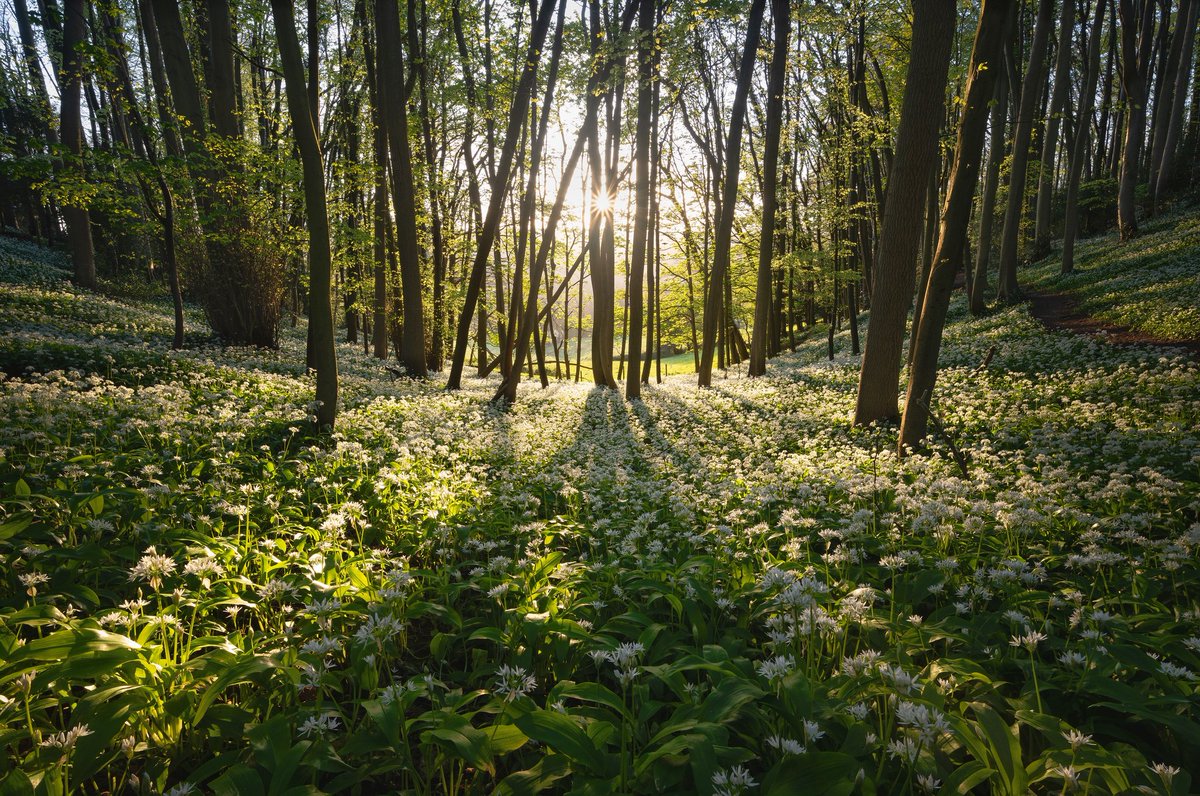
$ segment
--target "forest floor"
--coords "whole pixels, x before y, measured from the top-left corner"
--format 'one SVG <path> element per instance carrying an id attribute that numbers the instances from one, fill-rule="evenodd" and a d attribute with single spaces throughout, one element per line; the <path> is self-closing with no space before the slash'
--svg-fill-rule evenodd
<path id="1" fill-rule="evenodd" d="M 1031 304 L 1031 311 L 1049 327 L 1096 335 L 1115 344 L 1178 346 L 1200 353 L 1200 216 L 1194 207 L 1182 207 L 1144 222 L 1138 236 L 1123 243 L 1114 232 L 1078 241 L 1075 272 L 1066 276 L 1060 273 L 1061 260 L 1056 252 L 1021 273 Z"/>
<path id="2" fill-rule="evenodd" d="M 0 792 L 214 792 L 607 793 L 994 792 L 1193 793 L 1200 769 L 1200 361 L 1181 352 L 1046 329 L 1022 304 L 973 319 L 958 296 L 951 306 L 934 405 L 969 464 L 964 478 L 941 439 L 927 456 L 895 459 L 896 428 L 851 426 L 859 363 L 841 332 L 830 362 L 823 335 L 772 361 L 764 379 L 722 373 L 702 392 L 689 375 L 672 376 L 633 402 L 586 384 L 525 385 L 507 411 L 487 403 L 496 382 L 467 379 L 464 391 L 447 393 L 440 382 L 392 381 L 383 364 L 339 343 L 343 404 L 334 436 L 311 432 L 313 380 L 303 372 L 304 328 L 285 329 L 278 352 L 211 346 L 201 315 L 189 308 L 186 351 L 172 352 L 169 303 L 82 293 L 66 283 L 63 256 L 1 238 L 0 242 L 0 536 Z M 1049 262 L 1029 270 L 1027 287 L 1101 300 L 1119 282 L 1129 305 L 1165 301 L 1172 326 L 1187 325 L 1188 250 L 1175 246 L 1197 220 L 1176 215 L 1178 232 L 1148 230 L 1177 263 L 1136 283 L 1113 261 L 1100 271 L 1105 239 L 1084 242 L 1092 257 L 1068 286 L 1052 279 Z"/>
<path id="3" fill-rule="evenodd" d="M 1038 293 L 1030 292 L 1027 297 L 1032 315 L 1040 321 L 1050 330 L 1069 332 L 1097 337 L 1104 342 L 1115 345 L 1147 345 L 1175 349 L 1184 349 L 1200 356 L 1200 336 L 1182 339 L 1168 338 L 1148 334 L 1127 326 L 1112 323 L 1090 315 L 1081 310 L 1079 302 L 1068 293 Z"/>

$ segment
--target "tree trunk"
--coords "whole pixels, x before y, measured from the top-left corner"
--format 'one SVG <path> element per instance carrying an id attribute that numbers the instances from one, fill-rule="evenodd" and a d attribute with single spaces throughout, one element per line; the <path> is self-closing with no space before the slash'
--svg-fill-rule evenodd
<path id="1" fill-rule="evenodd" d="M 1155 3 L 1143 0 L 1142 14 L 1133 0 L 1119 0 L 1118 5 L 1121 22 L 1122 64 L 1121 78 L 1126 97 L 1126 123 L 1120 170 L 1118 194 L 1118 224 L 1121 241 L 1128 240 L 1137 235 L 1136 190 L 1139 180 L 1139 166 L 1145 137 L 1147 92 L 1147 81 L 1152 55 Z"/>
<path id="2" fill-rule="evenodd" d="M 652 94 L 655 8 L 655 0 L 640 0 L 638 16 L 638 44 L 637 48 L 638 82 L 637 115 L 634 152 L 635 186 L 634 226 L 630 262 L 631 271 L 627 291 L 629 299 L 628 346 L 628 358 L 626 399 L 640 399 L 644 279 L 647 268 L 647 245 L 650 211 L 650 143 L 652 124 Z"/>
<path id="3" fill-rule="evenodd" d="M 978 178 L 988 110 L 998 70 L 990 67 L 999 64 L 1006 20 L 1012 0 L 984 0 L 979 24 L 976 32 L 962 114 L 959 122 L 955 152 L 942 218 L 938 247 L 934 258 L 919 327 L 914 330 L 915 348 L 898 444 L 899 455 L 920 444 L 926 435 L 929 407 L 937 373 L 937 362 L 946 315 L 956 273 L 964 266 L 962 253 L 968 233 L 970 210 Z"/>
<path id="4" fill-rule="evenodd" d="M 1181 10 L 1175 36 L 1183 42 L 1182 51 L 1176 64 L 1173 75 L 1169 74 L 1166 79 L 1174 79 L 1170 111 L 1164 127 L 1163 140 L 1157 159 L 1151 158 L 1155 165 L 1154 178 L 1152 184 L 1153 195 L 1156 201 L 1169 189 L 1173 181 L 1178 179 L 1175 169 L 1179 165 L 1176 160 L 1176 151 L 1184 122 L 1183 117 L 1187 99 L 1188 84 L 1192 69 L 1192 60 L 1200 2 L 1196 0 L 1182 0 L 1188 11 L 1186 19 Z"/>
<path id="5" fill-rule="evenodd" d="M 971 314 L 978 316 L 986 312 L 986 296 L 988 289 L 988 269 L 992 250 L 996 200 L 1000 178 L 1000 170 L 1006 150 L 1006 135 L 1009 89 L 1007 71 L 1001 68 L 995 82 L 996 88 L 991 111 L 990 130 L 990 146 L 986 170 L 985 184 L 981 198 L 978 245 L 969 302 Z"/>
<path id="6" fill-rule="evenodd" d="M 938 136 L 944 113 L 944 96 L 956 20 L 954 0 L 914 4 L 912 55 L 908 69 L 882 227 L 866 343 L 862 361 L 854 421 L 856 425 L 897 419 L 897 394 L 906 321 L 912 301 L 915 263 L 920 240 L 922 211 L 931 176 L 938 161 L 937 150 Z"/>
<path id="7" fill-rule="evenodd" d="M 1069 167 L 1065 208 L 1061 273 L 1066 274 L 1073 272 L 1074 258 L 1074 248 L 1079 226 L 1079 209 L 1078 205 L 1080 181 L 1084 164 L 1089 155 L 1090 120 L 1100 65 L 1101 37 L 1105 11 L 1105 0 L 1097 0 L 1095 15 L 1091 26 L 1088 46 L 1084 86 L 1078 110 L 1079 125 Z"/>
<path id="8" fill-rule="evenodd" d="M 63 39 L 63 75 L 60 114 L 60 138 L 70 153 L 71 161 L 61 170 L 75 172 L 74 179 L 84 180 L 83 151 L 84 146 L 80 103 L 83 80 L 84 60 L 83 49 L 87 42 L 86 0 L 68 0 L 65 4 L 65 19 Z M 82 287 L 94 289 L 97 285 L 94 253 L 88 209 L 73 202 L 64 202 L 63 211 L 67 226 L 75 282 Z"/>
<path id="9" fill-rule="evenodd" d="M 541 49 L 549 29 L 556 0 L 543 0 L 531 32 L 528 51 L 510 110 L 506 137 L 492 187 L 488 210 L 481 230 L 457 328 L 455 347 L 447 389 L 460 389 L 470 331 L 490 256 L 498 231 L 505 198 L 508 193 L 512 167 L 521 128 L 527 115 Z"/>
<path id="10" fill-rule="evenodd" d="M 698 383 L 702 388 L 711 386 L 713 358 L 719 322 L 731 311 L 731 307 L 723 307 L 722 292 L 729 271 L 733 220 L 735 214 L 740 165 L 742 132 L 749 88 L 753 80 L 754 65 L 765 7 L 765 0 L 753 0 L 748 16 L 746 40 L 742 55 L 732 107 L 726 147 L 723 197 L 715 233 L 713 265 L 711 270 L 704 314 L 702 352 Z"/>
<path id="11" fill-rule="evenodd" d="M 309 244 L 308 252 L 309 266 L 310 327 L 316 367 L 316 416 L 318 428 L 332 430 L 336 419 L 338 383 L 334 322 L 331 299 L 331 252 L 322 156 L 306 83 L 292 0 L 272 0 L 271 5 L 286 84 L 288 106 L 295 138 L 302 162 Z"/>
<path id="12" fill-rule="evenodd" d="M 790 0 L 772 0 L 772 13 L 774 42 L 769 76 L 766 127 L 764 144 L 762 217 L 754 318 L 748 371 L 750 376 L 765 375 L 772 294 L 772 257 L 775 245 L 775 226 L 778 203 L 778 165 L 783 112 L 783 96 L 785 89 L 790 32 Z"/>
<path id="13" fill-rule="evenodd" d="M 411 150 L 408 134 L 404 71 L 397 0 L 378 0 L 375 7 L 378 65 L 382 111 L 388 140 L 392 182 L 392 199 L 395 210 L 396 236 L 400 265 L 401 288 L 403 299 L 403 324 L 400 359 L 409 376 L 425 379 L 427 373 L 420 254 L 416 218 L 417 210 Z"/>
<path id="14" fill-rule="evenodd" d="M 1040 259 L 1049 253 L 1051 237 L 1051 213 L 1059 130 L 1070 91 L 1070 73 L 1075 0 L 1062 0 L 1054 78 L 1054 85 L 1044 129 L 1036 205 L 1034 259 Z"/>
<path id="15" fill-rule="evenodd" d="M 1037 19 L 1030 47 L 1029 63 L 1024 77 L 1017 117 L 1014 126 L 1009 192 L 1001 241 L 998 297 L 1001 302 L 1012 303 L 1020 299 L 1017 270 L 1030 145 L 1036 107 L 1043 88 L 1043 79 L 1045 71 L 1045 56 L 1050 29 L 1053 23 L 1054 0 L 1039 0 Z"/>

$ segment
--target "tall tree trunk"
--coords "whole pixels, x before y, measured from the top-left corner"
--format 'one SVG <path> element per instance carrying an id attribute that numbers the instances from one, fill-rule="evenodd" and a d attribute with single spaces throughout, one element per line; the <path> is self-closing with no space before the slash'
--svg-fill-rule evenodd
<path id="1" fill-rule="evenodd" d="M 626 399 L 640 399 L 644 278 L 647 267 L 647 244 L 650 210 L 650 141 L 652 124 L 652 94 L 655 6 L 654 0 L 639 0 L 637 61 L 638 65 L 638 95 L 634 153 L 635 183 L 634 227 L 630 262 L 631 272 L 627 290 L 629 301 L 629 317 L 627 339 L 629 347 L 626 392 Z"/>
<path id="2" fill-rule="evenodd" d="M 527 115 L 542 46 L 547 35 L 557 0 L 542 0 L 531 34 L 528 51 L 510 110 L 506 136 L 493 184 L 487 213 L 479 237 L 471 272 L 467 284 L 462 311 L 458 322 L 454 354 L 447 389 L 460 389 L 470 331 L 487 266 L 498 231 L 505 198 L 508 193 L 513 162 L 521 128 Z"/>
<path id="3" fill-rule="evenodd" d="M 292 0 L 270 0 L 286 85 L 289 113 L 302 164 L 309 243 L 308 251 L 311 337 L 316 358 L 316 415 L 318 428 L 332 430 L 336 419 L 338 383 L 334 322 L 331 299 L 331 250 L 322 157 L 313 114 L 316 108 L 310 107 Z"/>
<path id="4" fill-rule="evenodd" d="M 1062 0 L 1054 75 L 1054 85 L 1043 133 L 1038 189 L 1036 201 L 1034 259 L 1040 259 L 1049 253 L 1051 237 L 1051 212 L 1059 132 L 1064 111 L 1070 92 L 1070 73 L 1075 0 Z"/>
<path id="5" fill-rule="evenodd" d="M 1008 304 L 1020 299 L 1020 291 L 1017 275 L 1020 243 L 1020 230 L 1023 217 L 1030 145 L 1035 119 L 1035 110 L 1043 88 L 1047 43 L 1053 20 L 1054 0 L 1039 0 L 1037 19 L 1030 47 L 1029 63 L 1023 81 L 1018 113 L 1014 126 L 1010 182 L 1000 250 L 998 299 Z"/>
<path id="6" fill-rule="evenodd" d="M 395 209 L 397 241 L 403 302 L 403 324 L 400 360 L 410 376 L 424 379 L 427 374 L 425 351 L 424 317 L 416 202 L 411 150 L 408 134 L 404 71 L 397 0 L 377 0 L 375 10 L 378 65 L 382 111 L 388 140 L 392 181 L 392 198 Z"/>
<path id="7" fill-rule="evenodd" d="M 731 111 L 725 155 L 725 169 L 722 202 L 715 232 L 714 255 L 704 313 L 702 351 L 698 382 L 701 387 L 711 387 L 713 360 L 719 322 L 728 317 L 732 308 L 723 306 L 722 291 L 726 281 L 730 265 L 733 218 L 735 214 L 740 167 L 741 143 L 749 87 L 753 80 L 754 65 L 765 7 L 765 0 L 753 0 L 748 16 L 745 44 L 742 54 Z"/>
<path id="8" fill-rule="evenodd" d="M 944 111 L 945 88 L 956 21 L 955 0 L 941 0 L 914 4 L 912 56 L 909 64 L 880 238 L 870 321 L 862 361 L 854 421 L 857 426 L 898 417 L 897 393 L 906 320 L 912 302 L 915 263 L 920 240 L 922 213 L 931 176 L 938 161 L 937 142 Z"/>
<path id="9" fill-rule="evenodd" d="M 83 80 L 84 54 L 83 49 L 87 42 L 86 0 L 68 0 L 65 4 L 65 18 L 63 40 L 63 75 L 60 114 L 60 138 L 70 153 L 71 161 L 62 171 L 75 171 L 74 179 L 85 180 L 83 158 L 84 146 L 80 103 Z M 88 208 L 72 203 L 62 205 L 68 231 L 68 239 L 74 270 L 74 281 L 81 286 L 90 289 L 96 288 L 96 268 Z"/>
<path id="10" fill-rule="evenodd" d="M 973 48 L 962 114 L 959 121 L 955 152 L 942 218 L 938 247 L 934 258 L 920 324 L 914 331 L 916 342 L 898 444 L 899 455 L 919 445 L 926 435 L 929 407 L 937 373 L 937 362 L 947 310 L 955 276 L 963 266 L 964 243 L 968 234 L 970 210 L 977 183 L 988 112 L 988 103 L 992 96 L 998 69 L 988 67 L 999 64 L 1006 20 L 1012 0 L 984 0 Z"/>
<path id="11" fill-rule="evenodd" d="M 1098 0 L 1090 30 L 1087 54 L 1085 78 L 1078 111 L 1079 122 L 1069 168 L 1064 216 L 1063 246 L 1061 268 L 1063 274 L 1072 273 L 1074 264 L 1074 248 L 1079 226 L 1079 196 L 1080 182 L 1084 164 L 1089 155 L 1089 139 L 1091 114 L 1100 67 L 1101 38 L 1105 11 L 1105 0 Z"/>
<path id="12" fill-rule="evenodd" d="M 1188 82 L 1192 71 L 1192 60 L 1200 2 L 1196 0 L 1182 0 L 1172 47 L 1178 41 L 1182 42 L 1181 52 L 1174 62 L 1173 70 L 1166 75 L 1166 79 L 1174 81 L 1167 118 L 1162 126 L 1163 130 L 1161 146 L 1156 137 L 1155 144 L 1158 150 L 1157 157 L 1152 153 L 1152 169 L 1151 184 L 1153 200 L 1157 201 L 1169 188 L 1173 180 L 1178 177 L 1173 173 L 1176 166 L 1176 150 L 1180 137 L 1187 97 Z M 1182 11 L 1186 6 L 1187 14 Z"/>
<path id="13" fill-rule="evenodd" d="M 990 144 L 983 192 L 981 196 L 978 245 L 969 302 L 972 314 L 978 316 L 986 312 L 986 297 L 988 289 L 988 269 L 992 251 L 995 210 L 1001 167 L 1005 155 L 1009 89 L 1007 71 L 1001 68 L 995 82 L 995 94 L 991 111 L 990 128 Z"/>
<path id="14" fill-rule="evenodd" d="M 775 231 L 778 202 L 778 166 L 790 32 L 790 0 L 772 0 L 772 13 L 774 42 L 768 84 L 767 118 L 764 144 L 762 216 L 754 318 L 748 371 L 750 376 L 765 375 L 770 318 L 772 281 L 772 257 L 775 246 Z"/>
<path id="15" fill-rule="evenodd" d="M 374 47 L 370 35 L 364 35 L 364 56 L 370 113 L 369 122 L 372 134 L 373 162 L 372 166 L 373 188 L 373 313 L 372 332 L 373 354 L 377 359 L 386 359 L 388 347 L 388 300 L 386 226 L 388 219 L 387 163 L 388 155 L 387 140 L 382 113 Z M 358 0 L 355 11 L 365 29 L 367 10 L 365 0 Z"/>
<path id="16" fill-rule="evenodd" d="M 1145 135 L 1147 105 L 1147 81 L 1152 58 L 1153 36 L 1156 4 L 1148 0 L 1141 0 L 1140 4 L 1134 0 L 1117 0 L 1121 22 L 1122 66 L 1121 78 L 1126 97 L 1126 122 L 1124 143 L 1122 149 L 1118 194 L 1118 224 L 1121 240 L 1127 240 L 1137 235 L 1136 200 L 1136 189 L 1139 182 L 1139 167 Z"/>

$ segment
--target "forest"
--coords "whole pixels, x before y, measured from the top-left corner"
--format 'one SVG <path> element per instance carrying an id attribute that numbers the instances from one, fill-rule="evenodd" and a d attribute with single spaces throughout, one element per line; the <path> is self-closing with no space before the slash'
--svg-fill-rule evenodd
<path id="1" fill-rule="evenodd" d="M 36 0 L 0 0 L 0 794 L 409 794 L 1190 794 L 1200 784 L 1200 0 Z"/>

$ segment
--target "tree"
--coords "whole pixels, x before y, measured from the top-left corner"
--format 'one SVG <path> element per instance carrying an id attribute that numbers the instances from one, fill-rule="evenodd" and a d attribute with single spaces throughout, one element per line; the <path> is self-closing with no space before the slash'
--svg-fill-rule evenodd
<path id="1" fill-rule="evenodd" d="M 75 196 L 63 202 L 63 212 L 66 222 L 75 282 L 85 288 L 96 288 L 96 271 L 89 212 L 81 196 L 86 178 L 83 163 L 83 133 L 81 117 L 81 96 L 85 58 L 84 49 L 87 43 L 87 0 L 67 0 L 64 10 L 62 89 L 60 113 L 60 137 L 70 156 L 60 171 L 79 182 L 69 192 Z"/>
<path id="2" fill-rule="evenodd" d="M 182 145 L 188 158 L 190 174 L 197 185 L 196 197 L 204 233 L 207 258 L 191 280 L 214 331 L 225 343 L 274 347 L 277 343 L 280 286 L 280 257 L 276 251 L 265 251 L 265 242 L 253 235 L 250 214 L 236 105 L 232 29 L 228 2 L 209 0 L 206 6 L 210 76 L 215 85 L 210 87 L 212 140 L 178 4 L 167 0 L 153 0 L 153 13 L 172 102 L 180 121 Z"/>
<path id="3" fill-rule="evenodd" d="M 378 68 L 382 117 L 388 140 L 392 189 L 403 301 L 403 330 L 399 358 L 409 375 L 418 378 L 427 376 L 420 256 L 417 226 L 417 210 L 406 106 L 405 77 L 397 0 L 378 0 L 375 5 Z"/>
<path id="4" fill-rule="evenodd" d="M 987 310 L 988 268 L 991 257 L 996 199 L 1000 180 L 1000 171 L 1006 150 L 1005 142 L 1008 117 L 1008 105 L 1009 91 L 1007 71 L 1001 68 L 995 83 L 995 90 L 990 119 L 990 142 L 985 181 L 980 204 L 978 241 L 974 274 L 970 284 L 969 308 L 973 315 L 981 315 Z"/>
<path id="5" fill-rule="evenodd" d="M 1076 139 L 1071 155 L 1067 179 L 1061 266 L 1061 273 L 1066 274 L 1073 272 L 1074 258 L 1074 248 L 1079 226 L 1079 198 L 1080 182 L 1085 162 L 1089 156 L 1090 125 L 1081 124 L 1076 134 Z M 1085 68 L 1084 84 L 1078 109 L 1078 118 L 1085 120 L 1091 118 L 1095 92 L 1100 69 L 1100 55 L 1101 37 L 1106 5 L 1105 0 L 1097 0 L 1095 13 L 1090 30 Z"/>
<path id="6" fill-rule="evenodd" d="M 486 269 L 498 232 L 505 199 L 507 194 L 520 131 L 527 116 L 541 50 L 548 32 L 557 0 L 542 0 L 531 31 L 528 50 L 511 106 L 505 139 L 497 166 L 487 213 L 479 234 L 471 271 L 467 279 L 466 290 L 457 328 L 454 353 L 447 388 L 453 390 L 461 388 L 461 379 L 475 310 L 486 274 Z"/>
<path id="7" fill-rule="evenodd" d="M 635 204 L 630 277 L 628 288 L 630 333 L 626 335 L 629 348 L 626 393 L 626 397 L 631 400 L 640 397 L 643 311 L 643 281 L 647 266 L 647 236 L 650 219 L 650 140 L 653 123 L 652 114 L 652 96 L 655 7 L 655 0 L 639 0 L 637 61 L 638 65 L 638 100 L 634 155 L 635 181 Z"/>
<path id="8" fill-rule="evenodd" d="M 911 57 L 908 69 L 880 239 L 866 345 L 862 360 L 854 421 L 858 425 L 897 418 L 897 392 L 906 319 L 913 300 L 914 270 L 920 240 L 922 211 L 929 181 L 937 161 L 937 142 L 944 111 L 944 95 L 956 22 L 954 0 L 914 4 Z"/>
<path id="9" fill-rule="evenodd" d="M 732 106 L 725 153 L 725 169 L 722 202 L 716 226 L 708 293 L 704 311 L 702 353 L 697 383 L 703 388 L 711 386 L 714 352 L 717 341 L 718 326 L 731 308 L 722 299 L 722 290 L 726 285 L 730 263 L 732 230 L 736 207 L 742 136 L 748 93 L 753 77 L 754 65 L 765 7 L 765 0 L 753 0 L 748 16 L 746 36 Z"/>
<path id="10" fill-rule="evenodd" d="M 772 297 L 772 256 L 774 252 L 776 216 L 778 211 L 778 166 L 790 33 L 790 4 L 788 0 L 772 0 L 772 13 L 774 42 L 768 85 L 767 112 L 763 159 L 763 188 L 761 232 L 749 374 L 755 376 L 765 375 Z"/>
<path id="11" fill-rule="evenodd" d="M 964 246 L 968 233 L 970 213 L 978 178 L 989 103 L 998 71 L 1006 21 L 1012 0 L 984 0 L 974 42 L 955 148 L 941 222 L 937 248 L 933 260 L 919 327 L 913 331 L 915 343 L 898 444 L 898 454 L 917 447 L 926 436 L 930 402 L 937 374 L 937 361 L 951 292 L 956 274 L 964 267 Z"/>
<path id="12" fill-rule="evenodd" d="M 1117 0 L 1121 24 L 1121 50 L 1122 62 L 1121 81 L 1126 97 L 1126 115 L 1125 136 L 1122 150 L 1118 191 L 1118 226 L 1121 240 L 1127 240 L 1137 235 L 1136 200 L 1136 189 L 1139 182 L 1139 167 L 1145 135 L 1147 104 L 1147 81 L 1153 58 L 1153 37 L 1156 3 L 1146 0 Z"/>
<path id="13" fill-rule="evenodd" d="M 1054 75 L 1054 84 L 1047 116 L 1042 135 L 1042 148 L 1036 204 L 1034 247 L 1034 260 L 1043 257 L 1049 252 L 1051 232 L 1051 207 L 1054 185 L 1055 165 L 1059 131 L 1070 88 L 1070 72 L 1075 0 L 1062 0 Z"/>
<path id="14" fill-rule="evenodd" d="M 1029 63 L 1023 81 L 1016 121 L 1014 125 L 1010 181 L 1000 249 L 998 298 L 1003 302 L 1012 303 L 1020 299 L 1017 270 L 1030 148 L 1037 102 L 1044 87 L 1045 56 L 1049 31 L 1053 23 L 1054 0 L 1039 0 L 1037 18 L 1030 47 Z"/>
<path id="15" fill-rule="evenodd" d="M 1183 108 L 1186 103 L 1187 78 L 1190 71 L 1192 50 L 1194 45 L 1197 3 L 1193 0 L 1181 0 L 1176 16 L 1175 29 L 1171 36 L 1169 53 L 1160 78 L 1161 87 L 1156 98 L 1152 142 L 1149 163 L 1149 176 L 1150 210 L 1155 212 L 1160 194 L 1167 188 L 1168 181 L 1163 176 L 1163 171 L 1171 165 Z"/>
<path id="16" fill-rule="evenodd" d="M 317 427 L 332 430 L 337 416 L 338 380 L 334 322 L 331 300 L 331 262 L 329 226 L 324 177 L 324 166 L 314 118 L 315 108 L 311 107 L 296 29 L 293 0 L 270 0 L 285 79 L 288 109 L 297 146 L 302 160 L 306 214 L 309 237 L 308 251 L 310 291 L 310 338 L 316 366 Z"/>

